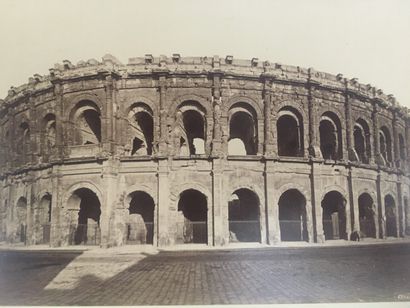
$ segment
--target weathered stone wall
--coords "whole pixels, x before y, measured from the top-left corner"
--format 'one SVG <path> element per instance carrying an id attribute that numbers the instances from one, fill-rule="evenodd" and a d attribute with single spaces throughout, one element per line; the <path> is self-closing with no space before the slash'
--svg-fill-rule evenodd
<path id="1" fill-rule="evenodd" d="M 87 191 L 91 191 L 99 200 L 99 210 L 95 222 L 100 233 L 95 243 L 105 246 L 124 245 L 130 230 L 128 224 L 139 220 L 130 216 L 129 208 L 133 191 L 146 192 L 152 200 L 154 210 L 152 221 L 145 220 L 147 230 L 152 227 L 152 245 L 177 245 L 181 227 L 184 233 L 196 223 L 205 231 L 207 245 L 224 245 L 233 240 L 229 208 L 234 194 L 240 190 L 250 191 L 256 196 L 258 220 L 239 222 L 258 225 L 260 243 L 275 244 L 283 238 L 285 218 L 280 218 L 280 205 L 284 193 L 301 194 L 301 222 L 308 242 L 323 242 L 326 237 L 325 201 L 329 191 L 340 197 L 343 210 L 338 212 L 348 239 L 353 232 L 363 229 L 359 200 L 365 193 L 373 202 L 369 209 L 374 213 L 374 237 L 403 236 L 410 233 L 410 181 L 409 177 L 410 141 L 410 117 L 407 109 L 399 106 L 393 97 L 369 85 L 360 84 L 355 80 L 303 68 L 253 60 L 222 59 L 218 57 L 182 58 L 178 56 L 133 58 L 125 66 L 108 54 L 101 61 L 91 60 L 74 65 L 67 61 L 55 65 L 48 76 L 34 75 L 27 84 L 10 90 L 0 107 L 0 133 L 2 145 L 0 156 L 0 240 L 30 244 L 46 242 L 54 246 L 74 244 L 70 226 L 80 221 L 87 211 Z M 187 190 L 194 190 L 206 198 L 207 212 L 202 220 L 188 219 L 180 208 L 181 196 Z M 281 155 L 281 132 L 285 129 L 291 142 L 286 151 L 298 148 L 294 155 Z M 229 152 L 234 138 L 241 140 L 246 153 Z M 327 121 L 334 130 L 329 135 L 321 125 Z M 51 196 L 51 212 L 46 208 L 48 199 L 44 196 Z M 238 114 L 242 114 L 239 124 L 234 123 Z M 278 123 L 286 117 L 287 127 Z M 47 237 L 45 229 L 43 224 L 51 228 Z"/>

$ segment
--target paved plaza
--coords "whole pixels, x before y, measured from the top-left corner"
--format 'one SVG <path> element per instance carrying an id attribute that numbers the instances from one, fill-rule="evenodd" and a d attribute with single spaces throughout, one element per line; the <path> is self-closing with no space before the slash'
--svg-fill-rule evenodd
<path id="1" fill-rule="evenodd" d="M 379 301 L 397 301 L 410 300 L 410 244 L 406 243 L 397 244 L 335 247 L 254 248 L 250 249 L 171 251 L 159 250 L 152 248 L 139 252 L 135 249 L 47 250 L 0 251 L 0 305 L 112 305 L 247 304 L 346 302 Z"/>

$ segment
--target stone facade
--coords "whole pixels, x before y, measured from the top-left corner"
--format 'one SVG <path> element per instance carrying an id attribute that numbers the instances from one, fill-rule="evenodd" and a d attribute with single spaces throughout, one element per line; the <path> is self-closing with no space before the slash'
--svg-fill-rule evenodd
<path id="1" fill-rule="evenodd" d="M 410 183 L 408 162 L 410 157 L 410 117 L 407 109 L 399 106 L 393 96 L 358 81 L 309 69 L 253 60 L 238 60 L 231 57 L 181 57 L 177 54 L 171 56 L 131 58 L 126 66 L 108 54 L 101 61 L 91 60 L 73 65 L 68 60 L 54 66 L 48 76 L 34 75 L 26 85 L 11 88 L 0 108 L 1 161 L 0 192 L 0 240 L 30 244 L 48 243 L 52 246 L 95 244 L 105 247 L 128 244 L 150 244 L 161 246 L 189 243 L 203 243 L 217 246 L 243 241 L 273 245 L 281 241 L 322 242 L 329 239 L 351 239 L 354 234 L 372 238 L 403 237 L 410 232 Z"/>

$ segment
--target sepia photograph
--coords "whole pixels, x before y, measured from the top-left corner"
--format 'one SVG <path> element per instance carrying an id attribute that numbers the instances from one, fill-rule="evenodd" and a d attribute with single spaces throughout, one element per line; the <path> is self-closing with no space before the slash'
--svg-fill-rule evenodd
<path id="1" fill-rule="evenodd" d="M 410 307 L 410 2 L 405 0 L 286 1 L 282 0 L 70 0 L 0 0 L 0 306 L 214 306 L 325 307 L 339 305 L 354 307 Z"/>

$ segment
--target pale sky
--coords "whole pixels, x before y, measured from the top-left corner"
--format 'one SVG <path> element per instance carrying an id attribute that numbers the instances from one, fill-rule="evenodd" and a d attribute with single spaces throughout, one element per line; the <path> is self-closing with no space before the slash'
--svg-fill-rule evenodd
<path id="1" fill-rule="evenodd" d="M 72 0 L 68 1 L 48 0 L 27 1 L 9 0 L 0 0 L 0 98 L 4 98 L 10 86 L 17 86 L 27 82 L 28 77 L 36 73 L 48 75 L 48 69 L 58 62 L 67 59 L 74 63 L 92 58 L 99 60 L 109 52 L 126 65 L 128 58 L 150 53 L 155 56 L 179 53 L 183 56 L 193 56 L 232 55 L 236 58 L 250 59 L 254 57 L 264 60 L 315 69 L 334 74 L 340 73 L 349 78 L 358 77 L 360 82 L 381 88 L 386 94 L 393 94 L 402 105 L 410 107 L 410 0 L 354 0 L 332 1 L 328 0 L 298 1 L 237 1 L 212 0 L 202 1 L 166 0 L 162 1 L 90 0 Z"/>

